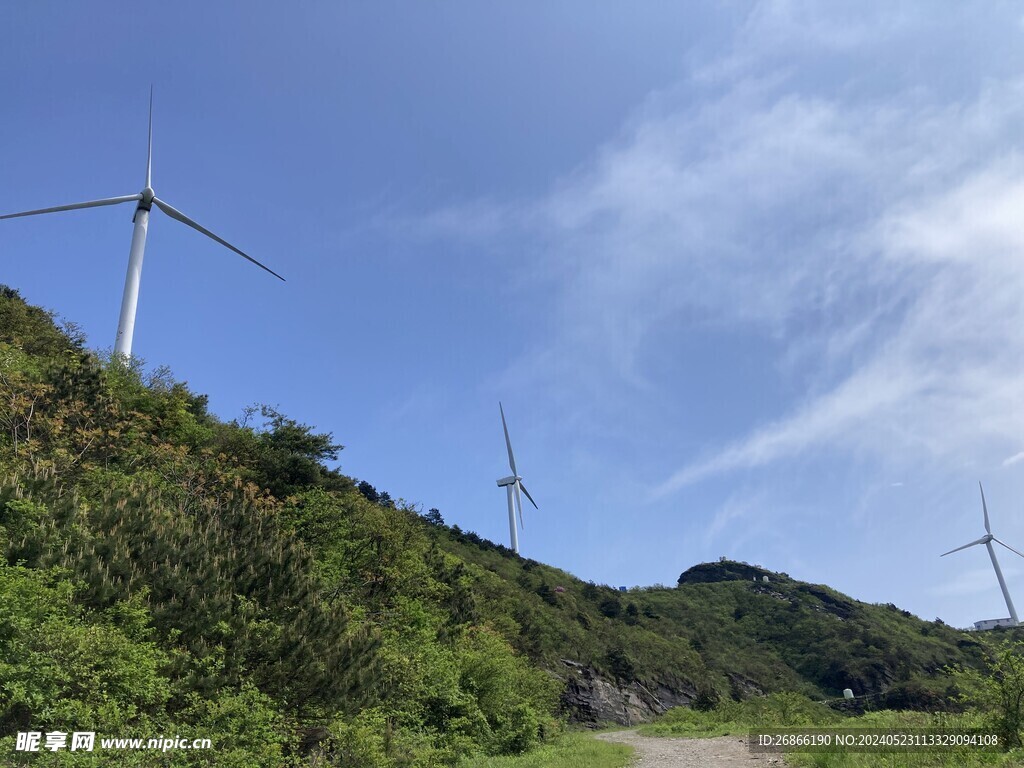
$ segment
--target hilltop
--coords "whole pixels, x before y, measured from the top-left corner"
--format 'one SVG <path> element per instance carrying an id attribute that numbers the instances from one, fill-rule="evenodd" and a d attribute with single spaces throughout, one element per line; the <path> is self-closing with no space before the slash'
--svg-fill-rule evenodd
<path id="1" fill-rule="evenodd" d="M 6 288 L 0 291 L 0 540 L 5 554 L 0 579 L 0 749 L 8 749 L 17 731 L 68 728 L 82 722 L 109 734 L 198 733 L 216 740 L 218 765 L 299 764 L 315 749 L 343 766 L 453 765 L 468 755 L 527 751 L 566 718 L 585 723 L 636 722 L 676 705 L 704 706 L 717 699 L 793 690 L 826 700 L 851 687 L 868 706 L 948 707 L 947 664 L 980 665 L 981 638 L 887 605 L 864 604 L 826 587 L 732 560 L 695 565 L 682 573 L 677 586 L 621 590 L 594 584 L 444 523 L 440 513 L 393 500 L 387 492 L 329 467 L 344 450 L 333 438 L 263 405 L 227 422 L 208 412 L 205 398 L 163 370 L 152 373 L 92 354 L 81 336 Z M 200 757 L 180 753 L 172 765 L 202 765 Z"/>

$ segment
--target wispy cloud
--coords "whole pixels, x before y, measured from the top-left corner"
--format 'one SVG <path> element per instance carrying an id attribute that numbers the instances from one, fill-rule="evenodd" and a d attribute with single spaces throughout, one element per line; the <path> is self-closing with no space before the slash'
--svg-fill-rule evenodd
<path id="1" fill-rule="evenodd" d="M 669 414 L 682 412 L 674 384 L 680 377 L 695 376 L 715 358 L 691 359 L 684 340 L 714 329 L 733 329 L 779 349 L 769 377 L 785 379 L 796 396 L 774 402 L 775 413 L 706 444 L 650 488 L 661 498 L 714 475 L 764 466 L 825 449 L 873 457 L 896 469 L 917 457 L 937 464 L 972 460 L 994 466 L 1018 444 L 1024 413 L 1017 405 L 1024 379 L 1024 225 L 1024 163 L 1014 151 L 1024 120 L 1024 62 L 1019 55 L 985 57 L 986 47 L 999 53 L 1008 44 L 995 20 L 979 35 L 977 77 L 937 60 L 935 76 L 945 83 L 886 77 L 883 63 L 905 56 L 904 43 L 926 27 L 939 39 L 958 39 L 957 19 L 933 20 L 925 7 L 866 13 L 860 3 L 830 11 L 794 2 L 758 3 L 737 35 L 734 47 L 684 83 L 653 95 L 625 123 L 622 133 L 540 199 L 446 210 L 431 219 L 448 233 L 530 241 L 535 256 L 527 265 L 535 279 L 555 287 L 545 332 L 509 370 L 517 383 L 542 390 L 569 411 L 586 411 L 614 422 L 629 398 L 643 398 L 652 433 Z M 815 78 L 816 67 L 831 67 L 827 80 Z"/>
<path id="2" fill-rule="evenodd" d="M 554 341 L 572 356 L 605 356 L 609 369 L 643 382 L 644 346 L 668 343 L 698 315 L 704 323 L 739 325 L 784 339 L 825 389 L 793 407 L 789 413 L 710 455 L 686 464 L 657 488 L 663 494 L 714 473 L 766 464 L 825 444 L 933 456 L 1009 438 L 1019 426 L 1012 394 L 1021 383 L 1020 291 L 1024 284 L 1020 246 L 1024 232 L 1014 216 L 1024 202 L 1014 155 L 985 156 L 976 168 L 964 169 L 960 152 L 980 126 L 982 140 L 1011 135 L 1021 115 L 1005 111 L 988 90 L 972 103 L 945 110 L 884 104 L 853 108 L 786 95 L 776 99 L 747 86 L 707 109 L 647 119 L 624 146 L 605 151 L 592 170 L 545 202 L 549 217 L 562 237 L 560 255 L 577 253 L 576 275 L 565 290 L 561 334 Z M 945 155 L 931 151 L 924 169 L 921 152 L 941 144 L 940 133 L 953 145 Z M 1020 87 L 1009 82 L 1005 92 L 1010 100 Z"/>
<path id="3" fill-rule="evenodd" d="M 979 567 L 966 570 L 958 571 L 956 577 L 940 584 L 932 586 L 928 590 L 931 594 L 941 597 L 951 597 L 976 596 L 985 594 L 998 595 L 999 591 L 997 580 L 991 567 Z M 1012 567 L 1006 567 L 1003 572 L 1007 577 L 1012 579 L 1019 575 L 1019 569 Z M 978 556 L 983 555 L 979 549 Z"/>
<path id="4" fill-rule="evenodd" d="M 898 294 L 906 288 L 907 306 L 897 323 L 882 328 L 869 355 L 831 390 L 808 399 L 791 414 L 748 435 L 706 458 L 687 464 L 659 486 L 658 493 L 667 493 L 712 474 L 734 469 L 758 466 L 825 445 L 871 450 L 882 456 L 917 454 L 931 461 L 958 453 L 986 456 L 990 462 L 1024 427 L 1024 416 L 1014 402 L 1024 383 L 1024 342 L 1018 331 L 1024 321 L 1024 229 L 1018 221 L 1024 201 L 1024 186 L 1017 179 L 1015 159 L 999 158 L 999 168 L 984 168 L 935 198 L 900 203 L 898 213 L 886 214 L 875 228 L 878 249 L 866 257 L 865 268 L 888 273 L 898 281 L 890 288 Z M 924 261 L 932 269 L 907 272 L 900 267 Z"/>
<path id="5" fill-rule="evenodd" d="M 1024 451 L 1022 451 L 1010 456 L 1003 460 L 1001 466 L 1005 468 L 1016 464 L 1024 459 Z"/>

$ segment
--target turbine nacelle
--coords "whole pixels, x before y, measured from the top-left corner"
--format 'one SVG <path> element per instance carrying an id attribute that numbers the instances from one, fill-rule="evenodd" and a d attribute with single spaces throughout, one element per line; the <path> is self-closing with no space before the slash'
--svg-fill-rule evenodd
<path id="1" fill-rule="evenodd" d="M 496 481 L 499 487 L 503 487 L 515 484 L 518 480 L 521 484 L 522 478 L 517 476 L 510 476 L 503 478 Z"/>

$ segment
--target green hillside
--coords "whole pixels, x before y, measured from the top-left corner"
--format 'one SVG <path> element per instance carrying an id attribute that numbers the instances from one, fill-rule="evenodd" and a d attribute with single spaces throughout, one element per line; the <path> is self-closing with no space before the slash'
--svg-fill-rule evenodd
<path id="1" fill-rule="evenodd" d="M 680 575 L 679 586 L 633 589 L 626 592 L 582 582 L 554 568 L 511 556 L 503 547 L 471 541 L 474 537 L 449 531 L 448 550 L 502 578 L 482 580 L 475 590 L 489 617 L 513 616 L 521 629 L 513 644 L 546 668 L 572 672 L 560 659 L 580 662 L 620 685 L 637 680 L 664 705 L 687 704 L 698 695 L 738 698 L 779 691 L 798 691 L 819 699 L 839 698 L 846 687 L 869 699 L 869 706 L 926 708 L 946 706 L 949 683 L 942 669 L 954 663 L 981 665 L 982 636 L 957 630 L 939 622 L 926 622 L 892 605 L 875 605 L 858 602 L 827 587 L 799 582 L 783 574 L 731 561 L 697 565 Z M 512 583 L 531 593 L 525 599 L 508 588 Z M 590 719 L 585 708 L 575 713 L 580 720 Z M 1000 636 L 1014 636 L 1019 630 L 1005 630 Z"/>
<path id="2" fill-rule="evenodd" d="M 0 289 L 0 605 L 0 755 L 11 756 L 18 731 L 87 730 L 109 737 L 176 735 L 211 739 L 212 752 L 103 752 L 70 764 L 68 753 L 37 753 L 25 765 L 342 765 L 352 768 L 455 765 L 466 757 L 528 751 L 570 720 L 634 722 L 673 707 L 784 690 L 834 698 L 849 686 L 869 705 L 947 707 L 949 682 L 941 669 L 954 662 L 980 665 L 982 638 L 914 617 L 892 606 L 865 605 L 831 590 L 740 563 L 703 564 L 683 573 L 678 587 L 615 591 L 527 559 L 393 499 L 385 492 L 329 468 L 343 448 L 333 439 L 270 408 L 253 408 L 238 421 L 224 422 L 207 411 L 206 400 L 163 370 L 148 372 L 94 356 L 73 328 L 59 328 L 48 313 L 25 304 L 13 289 Z"/>

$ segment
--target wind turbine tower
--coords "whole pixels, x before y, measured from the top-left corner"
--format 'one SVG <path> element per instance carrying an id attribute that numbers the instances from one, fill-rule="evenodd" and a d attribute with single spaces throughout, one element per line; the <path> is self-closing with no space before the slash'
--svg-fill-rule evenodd
<path id="1" fill-rule="evenodd" d="M 978 622 L 978 624 L 1002 625 L 1017 626 L 1019 622 L 1017 614 L 1006 585 L 1005 580 L 998 562 L 992 542 L 995 541 L 1017 555 L 1024 557 L 1024 555 L 995 537 L 992 533 L 983 488 L 979 482 L 983 507 L 984 523 L 986 533 L 983 537 L 943 554 L 943 556 L 968 548 L 975 545 L 984 544 L 987 549 L 1000 587 L 1010 615 L 1008 620 L 994 620 L 983 622 Z"/>
<path id="2" fill-rule="evenodd" d="M 506 488 L 508 507 L 511 547 L 515 553 L 519 554 L 518 534 L 516 524 L 515 512 L 513 503 L 518 511 L 520 525 L 524 527 L 522 514 L 521 493 L 526 495 L 535 508 L 540 509 L 522 483 L 522 479 L 518 474 L 502 405 L 499 401 L 500 410 L 510 467 L 513 475 L 497 480 L 497 486 Z"/>
<path id="3" fill-rule="evenodd" d="M 283 281 L 283 277 L 210 231 L 156 196 L 152 186 L 152 88 L 150 96 L 148 153 L 144 189 L 136 194 L 34 210 L 0 216 L 3 219 L 134 202 L 138 203 L 133 217 L 134 228 L 114 350 L 116 356 L 126 358 L 131 356 L 132 345 L 145 245 L 148 230 L 149 214 L 154 205 L 170 217 L 189 226 L 224 246 Z"/>

